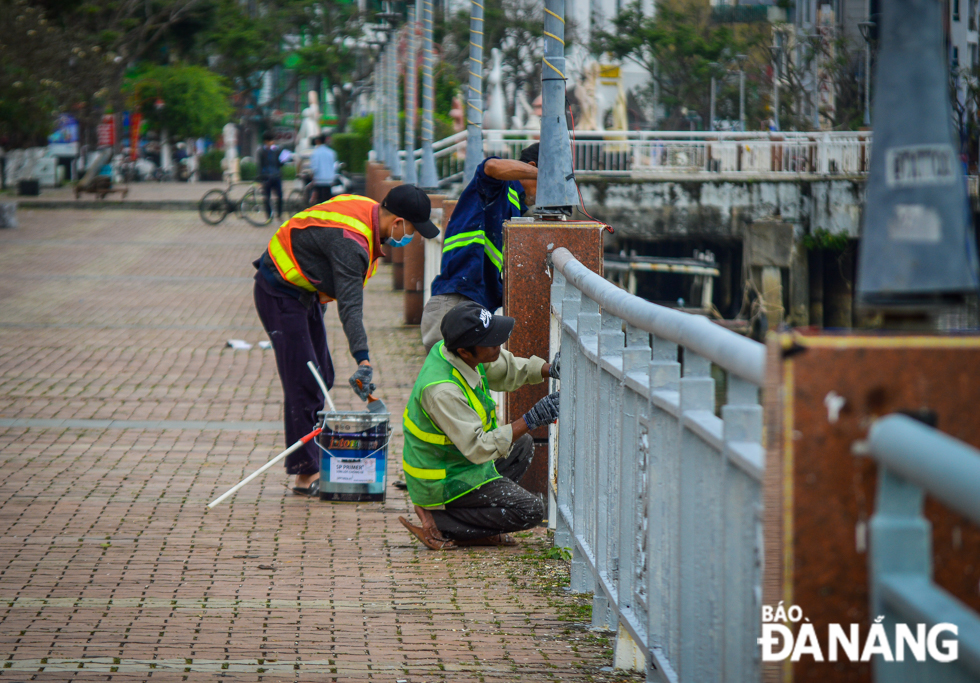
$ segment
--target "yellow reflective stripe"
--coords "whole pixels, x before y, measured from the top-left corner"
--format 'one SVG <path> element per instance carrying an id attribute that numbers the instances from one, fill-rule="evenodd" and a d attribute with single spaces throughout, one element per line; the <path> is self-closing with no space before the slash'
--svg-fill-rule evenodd
<path id="1" fill-rule="evenodd" d="M 453 368 L 452 373 L 457 379 L 467 395 L 467 399 L 471 406 L 477 413 L 483 425 L 484 431 L 490 431 L 491 425 L 486 411 L 482 404 L 471 388 L 461 375 L 457 369 Z"/>
<path id="2" fill-rule="evenodd" d="M 520 211 L 520 206 L 519 195 L 517 191 L 513 188 L 508 188 L 508 197 L 511 203 Z"/>
<path id="3" fill-rule="evenodd" d="M 444 241 L 444 250 L 457 242 L 464 241 L 474 241 L 470 238 L 477 238 L 482 241 L 485 237 L 484 231 L 479 230 L 464 233 L 460 233 L 449 238 Z"/>
<path id="4" fill-rule="evenodd" d="M 316 288 L 303 276 L 282 245 L 277 232 L 270 241 L 269 246 L 269 253 L 286 280 L 292 284 L 308 291 L 316 291 Z"/>
<path id="5" fill-rule="evenodd" d="M 412 435 L 427 443 L 439 445 L 451 445 L 451 441 L 443 434 L 432 434 L 424 431 L 411 420 L 408 414 L 408 409 L 406 408 L 403 417 L 404 422 Z"/>
<path id="6" fill-rule="evenodd" d="M 474 231 L 476 232 L 462 233 L 455 236 L 444 242 L 443 253 L 468 246 L 472 244 L 483 244 L 485 253 L 498 270 L 502 270 L 503 266 L 503 255 L 501 251 L 497 249 L 487 237 L 483 231 Z"/>
<path id="7" fill-rule="evenodd" d="M 484 244 L 484 251 L 497 268 L 498 270 L 502 270 L 503 266 L 503 254 L 494 246 L 490 240 L 486 240 Z"/>
<path id="8" fill-rule="evenodd" d="M 358 231 L 370 239 L 371 233 L 370 228 L 363 222 L 357 219 L 338 212 L 310 209 L 293 215 L 293 219 L 297 219 L 314 218 L 339 223 Z"/>
<path id="9" fill-rule="evenodd" d="M 403 459 L 403 469 L 405 473 L 417 479 L 440 480 L 446 478 L 446 469 L 431 469 L 417 468 L 410 465 Z"/>

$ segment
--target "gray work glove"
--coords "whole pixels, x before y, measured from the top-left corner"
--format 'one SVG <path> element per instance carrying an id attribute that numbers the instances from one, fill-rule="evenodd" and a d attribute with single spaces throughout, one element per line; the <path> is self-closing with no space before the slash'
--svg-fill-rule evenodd
<path id="1" fill-rule="evenodd" d="M 549 372 L 549 377 L 556 380 L 560 380 L 560 351 L 558 351 L 555 356 L 550 365 Z"/>
<path id="2" fill-rule="evenodd" d="M 375 384 L 371 382 L 373 375 L 373 368 L 369 365 L 358 365 L 357 371 L 350 377 L 349 382 L 352 388 L 361 400 L 367 401 L 370 394 L 373 394 L 376 388 Z"/>
<path id="3" fill-rule="evenodd" d="M 539 400 L 523 417 L 528 429 L 532 430 L 538 427 L 553 423 L 558 419 L 559 413 L 559 392 L 555 392 Z"/>

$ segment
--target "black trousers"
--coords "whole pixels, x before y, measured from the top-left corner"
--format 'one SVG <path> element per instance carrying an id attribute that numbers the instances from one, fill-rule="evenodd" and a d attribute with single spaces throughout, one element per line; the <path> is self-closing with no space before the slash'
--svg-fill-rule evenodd
<path id="1" fill-rule="evenodd" d="M 545 510 L 540 497 L 525 490 L 516 483 L 522 478 L 532 461 L 534 446 L 531 435 L 525 435 L 514 443 L 510 455 L 505 459 L 497 462 L 497 471 L 502 476 L 447 504 L 444 510 L 433 510 L 432 514 L 438 528 L 446 538 L 454 540 L 466 540 L 482 538 L 502 533 L 524 530 L 534 527 L 544 518 Z"/>
<path id="2" fill-rule="evenodd" d="M 328 388 L 332 388 L 334 381 L 334 370 L 328 347 L 320 305 L 314 304 L 308 310 L 297 299 L 276 291 L 264 281 L 262 274 L 257 274 L 254 289 L 254 298 L 257 312 L 272 344 L 284 395 L 284 422 L 286 445 L 291 445 L 315 429 L 317 421 L 316 413 L 323 408 L 325 398 L 306 363 L 311 360 L 320 372 Z M 319 470 L 319 448 L 311 441 L 285 458 L 286 474 L 316 474 Z"/>
<path id="3" fill-rule="evenodd" d="M 269 178 L 262 181 L 263 194 L 264 198 L 264 207 L 267 215 L 272 216 L 271 197 L 271 193 L 275 191 L 277 198 L 277 203 L 276 218 L 281 217 L 283 210 L 282 186 L 281 177 Z"/>
<path id="4" fill-rule="evenodd" d="M 311 189 L 311 205 L 314 205 L 325 202 L 331 199 L 333 195 L 330 185 L 313 185 Z"/>

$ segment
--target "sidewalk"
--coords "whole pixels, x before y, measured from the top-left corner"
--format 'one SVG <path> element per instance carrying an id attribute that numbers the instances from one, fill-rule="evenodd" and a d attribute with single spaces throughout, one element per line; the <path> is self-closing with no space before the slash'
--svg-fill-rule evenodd
<path id="1" fill-rule="evenodd" d="M 396 520 L 411 508 L 403 493 L 389 487 L 387 504 L 328 504 L 291 495 L 278 467 L 211 512 L 205 504 L 282 449 L 281 393 L 272 353 L 256 346 L 265 336 L 251 303 L 252 264 L 273 232 L 234 221 L 206 227 L 194 213 L 134 211 L 22 211 L 19 230 L 0 231 L 0 651 L 0 680 L 116 681 L 177 680 L 296 681 L 475 681 L 642 680 L 607 671 L 612 655 L 604 636 L 586 631 L 591 599 L 567 595 L 567 562 L 549 558 L 544 529 L 526 533 L 519 548 L 428 552 Z M 384 266 L 367 291 L 368 331 L 380 394 L 399 417 L 423 357 L 417 328 L 402 326 L 402 298 L 390 291 L 391 272 Z M 327 319 L 339 382 L 333 393 L 339 407 L 355 408 L 355 396 L 344 385 L 353 368 L 334 307 Z M 400 476 L 401 424 L 395 419 L 388 478 Z M 246 352 L 224 347 L 232 337 L 256 344 Z"/>
<path id="2" fill-rule="evenodd" d="M 127 184 L 116 184 L 115 188 L 128 188 L 127 196 L 123 199 L 119 193 L 110 194 L 104 199 L 98 199 L 94 194 L 84 193 L 76 200 L 73 184 L 66 184 L 59 188 L 42 188 L 39 196 L 18 196 L 11 190 L 0 196 L 2 201 L 16 201 L 21 209 L 70 209 L 75 210 L 98 209 L 134 209 L 164 211 L 168 210 L 197 211 L 199 202 L 206 192 L 213 189 L 227 189 L 225 182 L 166 182 L 144 181 Z M 246 182 L 235 185 L 230 194 L 232 199 L 240 199 L 250 185 Z M 283 181 L 284 202 L 295 185 L 295 180 Z"/>

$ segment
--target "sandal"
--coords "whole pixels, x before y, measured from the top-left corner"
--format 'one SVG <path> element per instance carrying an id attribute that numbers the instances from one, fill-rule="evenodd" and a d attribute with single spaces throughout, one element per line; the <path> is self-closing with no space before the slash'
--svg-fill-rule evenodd
<path id="1" fill-rule="evenodd" d="M 291 487 L 291 489 L 295 494 L 310 497 L 317 497 L 320 489 L 319 484 L 319 479 L 312 482 L 307 488 L 297 487 Z"/>
<path id="2" fill-rule="evenodd" d="M 402 525 L 407 529 L 425 546 L 433 550 L 441 550 L 455 548 L 455 542 L 451 540 L 440 541 L 428 535 L 422 527 L 416 526 L 410 523 L 406 518 L 399 516 L 398 518 Z"/>

